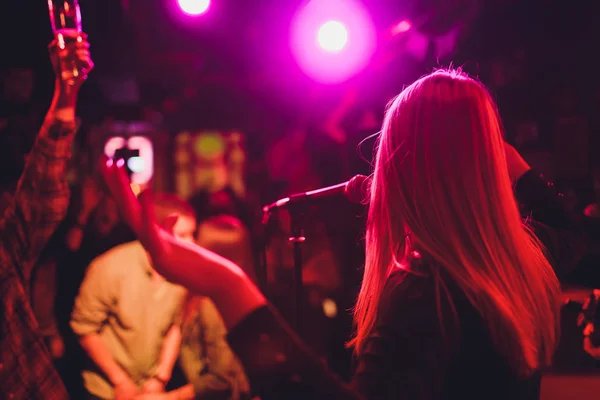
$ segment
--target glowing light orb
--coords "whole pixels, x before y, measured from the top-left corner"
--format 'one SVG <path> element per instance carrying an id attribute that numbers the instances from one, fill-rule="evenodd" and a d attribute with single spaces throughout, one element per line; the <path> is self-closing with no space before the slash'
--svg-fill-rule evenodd
<path id="1" fill-rule="evenodd" d="M 339 52 L 345 47 L 348 41 L 348 32 L 345 26 L 340 21 L 328 21 L 319 28 L 317 35 L 317 39 L 320 46 L 325 50 L 331 52 Z"/>
<path id="2" fill-rule="evenodd" d="M 322 83 L 341 83 L 359 72 L 368 64 L 376 46 L 376 37 L 374 24 L 367 10 L 358 0 L 312 0 L 298 10 L 292 21 L 290 33 L 290 46 L 293 54 L 301 70 L 310 77 Z"/>
<path id="3" fill-rule="evenodd" d="M 179 6 L 184 13 L 190 15 L 195 16 L 203 14 L 207 11 L 210 6 L 210 0 L 178 0 Z"/>

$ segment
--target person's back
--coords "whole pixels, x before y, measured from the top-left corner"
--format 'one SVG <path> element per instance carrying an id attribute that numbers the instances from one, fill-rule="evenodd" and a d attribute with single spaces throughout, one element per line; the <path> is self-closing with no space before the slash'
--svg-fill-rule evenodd
<path id="1" fill-rule="evenodd" d="M 367 398 L 393 398 L 397 394 L 416 399 L 461 398 L 534 399 L 539 397 L 539 371 L 550 364 L 559 337 L 559 284 L 540 239 L 521 220 L 513 186 L 532 185 L 531 169 L 518 153 L 503 140 L 501 125 L 494 103 L 483 85 L 458 71 L 438 71 L 413 83 L 390 103 L 380 136 L 371 191 L 367 228 L 365 274 L 355 310 L 357 334 L 353 341 L 359 360 L 355 383 Z M 538 195 L 526 208 L 536 207 L 542 201 Z M 535 219 L 546 216 L 538 208 L 531 216 Z M 394 372 L 382 377 L 376 375 L 391 368 Z"/>
<path id="2" fill-rule="evenodd" d="M 454 400 L 477 400 L 481 399 L 496 400 L 535 400 L 539 398 L 540 374 L 536 373 L 526 378 L 519 378 L 495 348 L 483 318 L 449 277 L 445 281 L 457 315 L 455 320 L 450 302 L 444 297 L 437 299 L 434 281 L 430 275 L 407 275 L 399 270 L 390 276 L 383 291 L 378 319 L 373 334 L 378 340 L 369 342 L 363 357 L 375 357 L 384 365 L 377 369 L 387 375 L 374 381 L 368 376 L 373 371 L 369 368 L 356 371 L 354 382 L 360 392 L 367 394 L 369 399 L 385 399 L 404 398 Z M 406 379 L 412 375 L 416 377 L 411 381 Z"/>

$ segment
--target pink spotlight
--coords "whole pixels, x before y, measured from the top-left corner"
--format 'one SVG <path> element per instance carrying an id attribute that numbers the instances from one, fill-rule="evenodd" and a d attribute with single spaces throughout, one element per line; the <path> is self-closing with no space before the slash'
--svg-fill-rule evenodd
<path id="1" fill-rule="evenodd" d="M 193 16 L 197 16 L 205 13 L 208 9 L 210 5 L 210 0 L 178 0 L 179 6 L 184 13 Z"/>
<path id="2" fill-rule="evenodd" d="M 316 80 L 323 83 L 337 83 L 345 81 L 357 73 L 367 65 L 375 49 L 376 37 L 373 23 L 368 12 L 358 0 L 312 0 L 299 10 L 292 21 L 290 43 L 292 52 L 304 73 Z"/>
<path id="3" fill-rule="evenodd" d="M 339 52 L 345 47 L 348 41 L 348 33 L 346 28 L 340 21 L 328 21 L 319 28 L 317 38 L 319 45 L 325 50 L 331 52 Z"/>

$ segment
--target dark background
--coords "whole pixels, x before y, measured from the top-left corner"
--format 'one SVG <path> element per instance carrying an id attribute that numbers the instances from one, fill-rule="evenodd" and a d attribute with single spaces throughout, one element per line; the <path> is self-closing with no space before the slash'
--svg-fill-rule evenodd
<path id="1" fill-rule="evenodd" d="M 187 18 L 175 9 L 175 0 L 127 0 L 127 11 L 120 0 L 81 0 L 84 30 L 89 34 L 97 67 L 85 89 L 81 113 L 101 119 L 100 107 L 111 107 L 119 96 L 117 83 L 130 78 L 138 84 L 140 97 L 134 104 L 159 103 L 168 97 L 180 95 L 184 88 L 198 89 L 195 124 L 210 125 L 260 126 L 264 115 L 287 116 L 301 113 L 322 114 L 348 84 L 324 88 L 300 74 L 288 49 L 287 34 L 293 13 L 302 2 L 294 0 L 276 1 L 213 0 L 212 8 L 201 18 Z M 600 80 L 594 71 L 597 64 L 598 12 L 592 1 L 443 0 L 370 0 L 367 5 L 380 32 L 404 18 L 419 22 L 418 30 L 434 35 L 443 33 L 455 26 L 463 26 L 466 31 L 450 59 L 417 61 L 390 45 L 379 44 L 394 55 L 384 79 L 366 71 L 350 83 L 361 86 L 365 102 L 386 103 L 388 92 L 393 93 L 405 83 L 436 66 L 447 66 L 450 60 L 489 81 L 493 66 L 500 63 L 505 75 L 520 75 L 506 89 L 504 113 L 544 118 L 551 99 L 568 86 L 583 101 L 592 100 Z M 1 17 L 2 66 L 19 65 L 33 66 L 39 75 L 37 90 L 42 101 L 49 96 L 52 81 L 44 48 L 52 38 L 45 1 L 38 0 L 3 1 Z M 307 102 L 307 88 L 318 91 L 321 102 Z M 116 83 L 109 89 L 107 81 Z M 128 111 L 134 114 L 135 106 Z"/>

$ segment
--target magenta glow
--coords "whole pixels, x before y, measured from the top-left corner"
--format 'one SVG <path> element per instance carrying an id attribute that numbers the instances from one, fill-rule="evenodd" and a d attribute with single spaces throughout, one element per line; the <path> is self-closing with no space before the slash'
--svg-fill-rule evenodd
<path id="1" fill-rule="evenodd" d="M 180 8 L 184 13 L 188 15 L 195 16 L 203 14 L 209 10 L 210 4 L 210 0 L 177 0 Z"/>
<path id="2" fill-rule="evenodd" d="M 336 83 L 343 82 L 362 70 L 368 63 L 374 51 L 376 42 L 375 30 L 370 16 L 366 9 L 358 2 L 354 0 L 312 0 L 299 10 L 292 22 L 290 42 L 291 50 L 304 73 L 316 80 L 323 83 Z"/>

